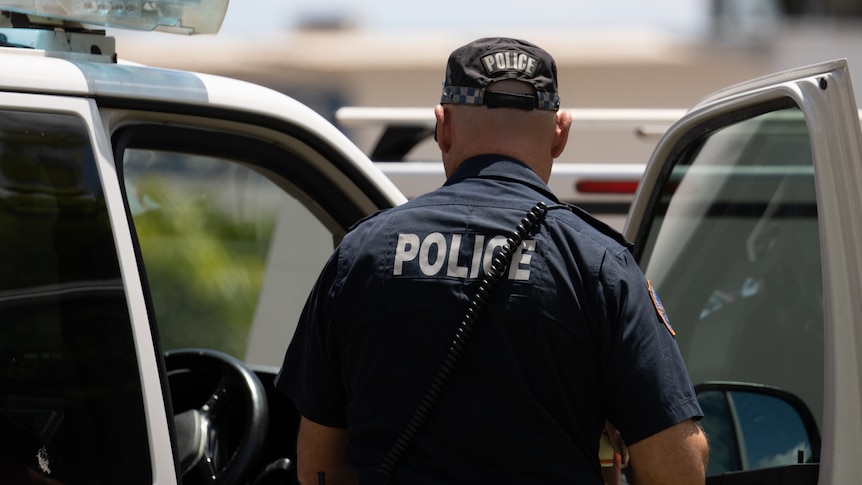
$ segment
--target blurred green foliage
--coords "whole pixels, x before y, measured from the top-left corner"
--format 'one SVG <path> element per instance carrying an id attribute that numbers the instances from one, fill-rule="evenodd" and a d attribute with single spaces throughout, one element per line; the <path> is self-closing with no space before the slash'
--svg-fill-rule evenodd
<path id="1" fill-rule="evenodd" d="M 274 227 L 274 211 L 252 217 L 239 217 L 221 201 L 215 201 L 211 194 L 195 193 L 191 186 L 174 187 L 162 180 L 149 179 L 145 188 L 148 194 L 157 194 L 158 207 L 134 216 L 134 222 L 143 256 L 161 342 L 164 350 L 180 348 L 201 347 L 222 351 L 242 359 L 245 353 L 247 341 L 264 275 L 266 258 Z"/>

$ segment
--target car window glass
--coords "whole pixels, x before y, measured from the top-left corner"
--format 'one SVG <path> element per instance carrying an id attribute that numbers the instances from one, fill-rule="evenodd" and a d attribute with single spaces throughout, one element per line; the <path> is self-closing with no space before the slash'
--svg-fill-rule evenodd
<path id="1" fill-rule="evenodd" d="M 684 145 L 655 204 L 640 263 L 661 296 L 695 384 L 710 381 L 733 381 L 764 384 L 792 392 L 804 401 L 820 423 L 822 412 L 823 390 L 823 317 L 820 249 L 813 166 L 809 137 L 803 114 L 796 107 L 767 112 L 723 126 Z M 796 455 L 785 458 L 795 464 Z"/>
<path id="2" fill-rule="evenodd" d="M 81 119 L 69 115 L 0 111 L 0 316 L 0 468 L 2 476 L 50 477 L 60 483 L 110 484 L 120 482 L 134 484 L 151 483 L 149 451 L 141 387 L 128 309 L 111 227 L 89 137 Z"/>
<path id="3" fill-rule="evenodd" d="M 254 153 L 254 143 L 232 143 L 235 148 L 214 156 L 212 148 L 220 143 L 217 135 L 198 133 L 199 140 L 187 140 L 190 147 L 204 140 L 208 145 L 206 153 L 182 152 L 159 148 L 157 142 L 141 148 L 126 147 L 122 156 L 126 195 L 146 270 L 146 277 L 163 350 L 201 347 L 222 351 L 253 364 L 279 365 L 307 295 L 321 267 L 334 248 L 334 242 L 341 232 L 322 221 L 304 193 L 285 177 L 263 168 Z M 285 151 L 268 154 L 268 162 L 288 164 L 292 156 Z"/>

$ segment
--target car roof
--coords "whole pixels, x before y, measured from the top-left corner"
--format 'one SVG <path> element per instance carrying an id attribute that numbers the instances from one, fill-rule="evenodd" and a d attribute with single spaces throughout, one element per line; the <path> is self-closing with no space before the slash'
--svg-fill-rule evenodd
<path id="1" fill-rule="evenodd" d="M 405 200 L 393 183 L 375 168 L 366 155 L 339 130 L 314 110 L 284 94 L 269 88 L 247 82 L 215 75 L 151 67 L 122 62 L 116 63 L 92 62 L 53 57 L 45 51 L 0 47 L 0 69 L 4 74 L 0 79 L 0 91 L 94 98 L 98 100 L 136 104 L 142 109 L 159 104 L 185 110 L 196 108 L 210 112 L 214 110 L 231 111 L 235 117 L 241 114 L 248 117 L 267 118 L 278 124 L 300 127 L 306 136 L 322 140 L 345 157 L 354 161 L 357 169 L 387 192 L 392 203 L 397 204 Z"/>

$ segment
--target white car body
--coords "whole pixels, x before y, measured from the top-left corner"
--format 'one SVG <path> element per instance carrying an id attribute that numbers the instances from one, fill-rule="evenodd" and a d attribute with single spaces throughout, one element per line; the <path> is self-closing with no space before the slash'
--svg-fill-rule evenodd
<path id="1" fill-rule="evenodd" d="M 361 133 L 384 130 L 378 137 L 377 145 L 367 150 L 376 164 L 409 199 L 436 189 L 446 180 L 436 147 L 429 149 L 423 146 L 431 138 L 434 125 L 433 110 L 429 108 L 361 107 L 342 107 L 335 114 L 336 123 L 348 130 L 355 130 Z M 561 200 L 579 206 L 619 231 L 623 228 L 628 210 L 647 161 L 638 159 L 611 162 L 601 162 L 561 156 L 554 164 L 549 186 Z M 570 145 L 577 147 L 583 137 L 601 135 L 630 142 L 659 136 L 674 122 L 686 113 L 681 109 L 607 109 L 563 108 L 571 114 L 573 119 Z M 405 144 L 392 157 L 392 151 L 379 152 L 386 139 L 387 130 L 413 130 L 415 144 Z M 608 146 L 609 157 L 613 158 L 614 146 Z"/>
<path id="2" fill-rule="evenodd" d="M 21 211 L 39 210 L 40 199 L 56 195 L 58 202 L 47 209 L 49 227 L 57 227 L 63 217 L 64 191 L 51 185 L 58 182 L 51 168 L 32 173 L 18 165 L 20 157 L 32 152 L 49 158 L 50 131 L 43 133 L 46 145 L 34 145 L 30 152 L 15 151 L 18 138 L 39 140 L 38 128 L 15 122 L 2 123 L 10 116 L 58 118 L 69 122 L 87 136 L 80 140 L 92 154 L 98 177 L 97 190 L 88 190 L 95 182 L 78 173 L 69 204 L 83 204 L 94 196 L 104 197 L 127 307 L 146 431 L 141 442 L 150 452 L 142 454 L 150 473 L 134 479 L 159 484 L 180 483 L 180 470 L 164 363 L 164 346 L 159 343 L 152 300 L 152 270 L 148 281 L 140 255 L 140 229 L 133 231 L 135 217 L 144 217 L 167 207 L 136 191 L 141 187 L 128 179 L 130 167 L 117 158 L 118 133 L 134 130 L 191 133 L 216 143 L 227 135 L 280 155 L 259 161 L 240 179 L 226 179 L 220 190 L 201 190 L 215 207 L 233 200 L 247 201 L 253 210 L 270 202 L 255 200 L 255 191 L 237 185 L 257 172 L 273 182 L 266 193 L 283 190 L 291 194 L 291 209 L 266 224 L 274 224 L 266 257 L 267 270 L 254 300 L 253 331 L 243 337 L 247 345 L 236 352 L 269 380 L 289 341 L 308 288 L 339 239 L 357 219 L 407 200 L 391 181 L 338 129 L 306 106 L 274 90 L 233 79 L 110 61 L 112 56 L 21 47 L 0 47 L 0 192 L 6 225 L 2 230 L 5 235 L 28 222 Z M 33 355 L 29 349 L 34 343 L 16 343 L 3 332 L 4 385 L 4 416 L 36 416 L 49 422 L 70 421 L 73 412 L 49 399 L 12 389 L 11 381 L 5 380 Z M 12 288 L 0 285 L 0 306 L 18 307 L 51 295 L 74 294 L 84 290 L 64 289 L 63 285 L 53 290 L 53 284 Z M 31 472 L 63 481 L 62 457 L 49 444 L 27 453 Z M 19 280 L 13 264 L 18 252 L 38 246 L 22 228 L 22 236 L 4 254 L 3 282 Z M 51 38 L 106 46 L 104 33 L 58 32 L 51 32 Z M 299 164 L 314 172 L 305 176 L 306 188 L 286 174 Z M 2 29 L 4 42 L 21 42 L 17 29 Z M 94 443 L 67 444 L 63 449 L 78 448 L 75 453 L 91 453 Z M 308 233 L 307 224 L 316 224 L 307 242 L 297 243 L 297 232 Z M 160 154 L 183 153 L 187 150 L 178 134 L 179 144 Z M 44 355 L 68 353 L 51 346 L 41 351 Z M 63 259 L 45 252 L 38 257 L 48 261 Z M 243 163 L 225 163 L 230 169 L 245 170 Z M 55 434 L 54 426 L 44 425 L 43 433 Z M 117 440 L 127 439 L 114 423 Z M 133 478 L 118 476 L 113 478 L 128 483 Z M 167 167 L 161 173 L 170 177 L 172 168 Z M 92 483 L 107 483 L 92 475 Z M 220 163 L 218 158 L 207 157 L 207 162 Z M 46 131 L 54 127 L 53 121 L 45 124 Z M 242 145 L 234 150 L 240 155 L 245 149 Z M 269 328 L 269 333 L 257 334 L 261 328 Z M 18 320 L 10 315 L 7 326 Z M 195 188 L 182 181 L 179 187 Z M 108 252 L 100 257 L 115 259 Z"/>

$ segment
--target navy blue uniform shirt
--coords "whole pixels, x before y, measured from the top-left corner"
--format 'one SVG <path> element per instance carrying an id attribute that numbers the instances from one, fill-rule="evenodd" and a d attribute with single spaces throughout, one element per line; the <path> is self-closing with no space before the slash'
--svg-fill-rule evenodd
<path id="1" fill-rule="evenodd" d="M 540 200 L 550 207 L 542 224 L 526 237 L 488 305 L 437 404 L 393 475 L 393 483 L 601 483 L 598 458 L 599 435 L 607 417 L 631 444 L 686 419 L 702 415 L 675 340 L 656 307 L 646 281 L 621 237 L 591 218 L 558 203 L 548 187 L 524 163 L 498 156 L 482 156 L 465 161 L 442 188 L 363 220 L 347 234 L 326 265 L 307 302 L 276 383 L 292 399 L 303 416 L 322 425 L 350 429 L 345 456 L 362 484 L 382 481 L 377 470 L 435 376 L 490 259 L 529 210 Z"/>

